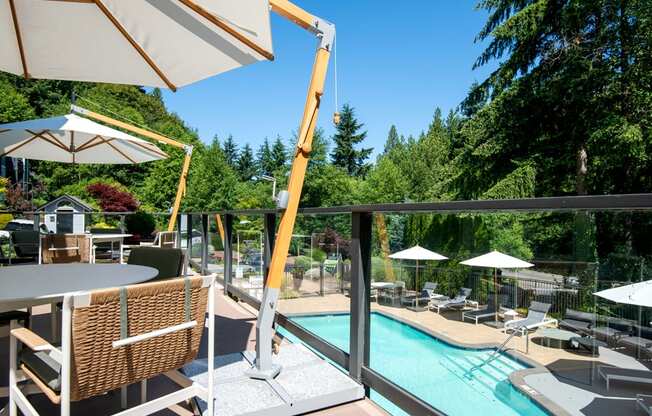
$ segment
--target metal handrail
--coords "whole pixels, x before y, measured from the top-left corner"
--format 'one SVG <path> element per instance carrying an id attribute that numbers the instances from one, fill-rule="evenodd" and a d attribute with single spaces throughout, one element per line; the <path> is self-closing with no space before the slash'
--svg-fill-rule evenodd
<path id="1" fill-rule="evenodd" d="M 516 328 L 506 339 L 503 343 L 501 343 L 497 349 L 493 352 L 482 362 L 472 367 L 464 375 L 469 375 L 475 371 L 490 363 L 499 357 L 501 352 L 506 349 L 505 347 L 512 338 L 519 332 L 516 330 L 521 328 Z"/>

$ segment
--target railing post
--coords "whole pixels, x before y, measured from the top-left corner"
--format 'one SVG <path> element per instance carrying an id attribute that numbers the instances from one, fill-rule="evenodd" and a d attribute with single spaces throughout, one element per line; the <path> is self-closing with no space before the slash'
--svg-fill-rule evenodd
<path id="1" fill-rule="evenodd" d="M 36 231 L 40 231 L 40 214 L 38 213 L 34 213 L 33 216 L 33 230 Z"/>
<path id="2" fill-rule="evenodd" d="M 177 231 L 177 248 L 181 249 L 182 247 L 182 214 L 178 214 L 177 217 L 176 223 Z"/>
<path id="3" fill-rule="evenodd" d="M 186 214 L 186 245 L 185 266 L 184 264 L 185 271 L 185 275 L 187 275 L 188 268 L 189 268 L 191 263 L 192 249 L 192 214 Z"/>
<path id="4" fill-rule="evenodd" d="M 224 239 L 223 243 L 224 251 L 224 286 L 225 294 L 229 293 L 228 292 L 228 287 L 231 283 L 232 277 L 232 244 L 233 222 L 233 214 L 226 214 L 224 217 Z"/>
<path id="5" fill-rule="evenodd" d="M 209 227 L 209 220 L 207 214 L 201 214 L 202 236 L 201 264 L 201 273 L 205 276 L 208 272 L 208 265 Z"/>
<path id="6" fill-rule="evenodd" d="M 367 212 L 353 212 L 352 217 L 351 248 L 351 285 L 350 296 L 351 300 L 350 347 L 349 375 L 356 380 L 361 381 L 362 366 L 369 366 L 370 329 L 369 325 L 370 311 L 371 256 L 372 226 L 372 214 Z M 368 388 L 365 387 L 367 395 L 369 394 Z"/>
<path id="7" fill-rule="evenodd" d="M 266 285 L 270 265 L 271 261 L 271 257 L 273 252 L 276 232 L 276 213 L 268 213 L 264 215 L 264 253 L 262 253 L 263 266 L 264 270 L 264 285 Z"/>
<path id="8" fill-rule="evenodd" d="M 120 227 L 121 233 L 125 233 L 126 228 L 125 227 L 125 215 L 120 215 Z"/>
<path id="9" fill-rule="evenodd" d="M 324 263 L 322 262 L 320 262 L 319 266 L 320 286 L 320 296 L 324 297 Z"/>

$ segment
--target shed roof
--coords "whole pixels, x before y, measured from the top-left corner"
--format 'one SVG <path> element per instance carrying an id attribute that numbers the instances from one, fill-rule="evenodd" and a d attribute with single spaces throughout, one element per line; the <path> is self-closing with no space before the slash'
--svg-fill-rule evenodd
<path id="1" fill-rule="evenodd" d="M 92 207 L 82 200 L 72 195 L 65 194 L 61 196 L 51 201 L 50 201 L 36 209 L 36 211 L 44 211 L 50 206 L 57 205 L 63 201 L 68 201 L 82 208 L 83 211 L 90 212 L 94 211 L 93 207 Z"/>

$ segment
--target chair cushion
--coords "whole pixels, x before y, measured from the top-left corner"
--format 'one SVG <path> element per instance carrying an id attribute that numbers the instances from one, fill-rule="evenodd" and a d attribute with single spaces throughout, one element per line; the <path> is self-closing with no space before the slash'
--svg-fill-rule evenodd
<path id="1" fill-rule="evenodd" d="M 147 266 L 157 269 L 159 273 L 154 279 L 168 279 L 180 276 L 183 264 L 183 253 L 182 249 L 150 247 L 132 247 L 127 264 Z"/>
<path id="2" fill-rule="evenodd" d="M 61 365 L 50 357 L 47 352 L 42 351 L 36 352 L 26 348 L 20 352 L 19 358 L 20 362 L 26 366 L 30 370 L 42 381 L 55 392 L 59 394 L 61 387 Z"/>
<path id="3" fill-rule="evenodd" d="M 577 321 L 582 321 L 591 323 L 596 321 L 596 315 L 592 313 L 575 310 L 571 309 L 567 309 L 564 318 L 567 319 Z"/>

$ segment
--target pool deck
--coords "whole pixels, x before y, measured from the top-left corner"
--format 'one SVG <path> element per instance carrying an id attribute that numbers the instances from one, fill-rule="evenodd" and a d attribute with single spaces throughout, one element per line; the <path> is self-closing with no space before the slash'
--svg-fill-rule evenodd
<path id="1" fill-rule="evenodd" d="M 645 369 L 650 363 L 643 363 L 629 356 L 607 348 L 601 348 L 599 357 L 567 350 L 546 347 L 536 342 L 537 332 L 530 334 L 529 352 L 526 354 L 525 337 L 514 337 L 508 344 L 510 354 L 534 367 L 513 373 L 510 379 L 516 387 L 556 415 L 588 415 L 605 416 L 638 414 L 634 399 L 637 393 L 651 394 L 649 385 L 643 386 L 630 383 L 614 383 L 610 391 L 606 391 L 605 382 L 597 374 L 597 365 L 610 365 L 626 368 Z M 372 301 L 371 312 L 378 312 L 410 324 L 432 335 L 455 345 L 466 347 L 480 347 L 497 346 L 505 340 L 506 335 L 498 330 L 482 324 L 461 321 L 461 311 L 444 312 L 440 314 L 431 311 L 415 312 L 403 308 L 386 306 Z M 330 295 L 283 300 L 279 302 L 279 311 L 286 315 L 332 313 L 349 313 L 351 299 L 339 293 Z"/>

